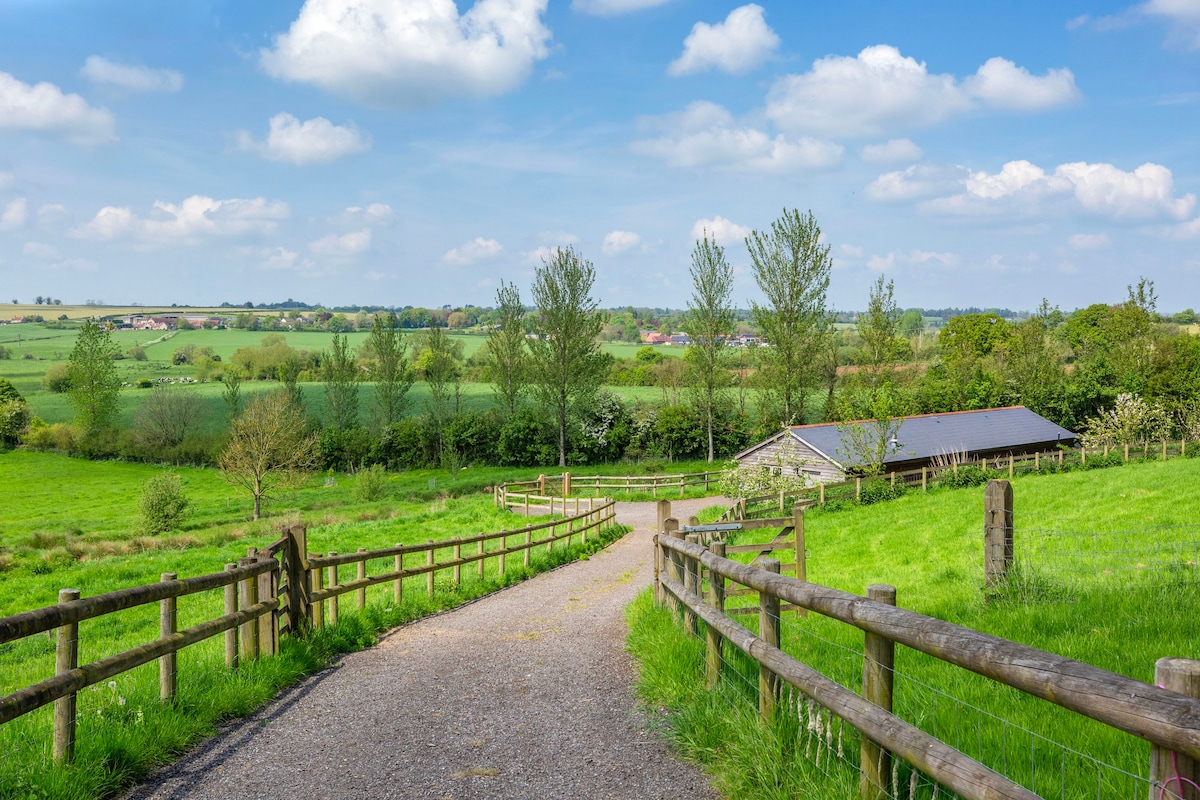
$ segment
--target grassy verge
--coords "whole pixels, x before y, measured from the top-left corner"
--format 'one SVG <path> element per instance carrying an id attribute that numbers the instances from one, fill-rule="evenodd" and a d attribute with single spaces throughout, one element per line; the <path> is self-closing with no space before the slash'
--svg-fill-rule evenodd
<path id="1" fill-rule="evenodd" d="M 1031 598 L 987 598 L 982 591 L 982 487 L 909 494 L 888 503 L 806 514 L 809 580 L 862 595 L 871 582 L 896 585 L 901 606 L 1152 683 L 1154 660 L 1165 655 L 1200 659 L 1194 621 L 1200 608 L 1200 582 L 1194 580 L 1116 587 L 1099 582 L 1094 588 Z M 897 648 L 896 710 L 902 717 L 1027 786 L 1060 796 L 1132 796 L 1146 788 L 1119 771 L 1145 775 L 1149 759 L 1147 743 L 905 648 Z M 631 609 L 631 649 L 642 662 L 642 691 L 648 702 L 666 708 L 677 738 L 718 775 L 718 783 L 736 788 L 732 795 L 851 797 L 853 792 L 804 794 L 807 765 L 775 763 L 772 770 L 750 770 L 725 758 L 721 744 L 706 733 L 726 726 L 738 736 L 756 736 L 760 726 L 743 721 L 753 701 L 752 693 L 738 705 L 707 696 L 700 687 L 699 643 L 670 643 L 679 635 L 666 614 L 650 609 L 644 599 Z M 1200 481 L 1200 462 L 1182 459 L 1115 469 L 1017 478 L 1014 484 L 1017 557 L 1021 559 L 1022 531 L 1045 526 L 1086 532 L 1144 528 L 1151 525 L 1195 524 L 1200 497 L 1185 489 Z M 784 649 L 856 692 L 861 675 L 862 634 L 856 629 L 812 614 L 806 619 L 783 615 Z M 654 649 L 688 653 L 684 667 L 655 663 Z M 1117 769 L 1113 770 L 1062 748 L 1057 741 Z M 844 752 L 850 774 L 858 756 L 856 746 Z M 759 748 L 778 748 L 779 743 L 764 731 Z M 656 674 L 674 668 L 678 675 Z M 659 638 L 653 649 L 643 643 Z"/>
<path id="2" fill-rule="evenodd" d="M 0 767 L 0 797 L 8 799 L 58 798 L 69 800 L 109 797 L 139 779 L 155 766 L 167 762 L 198 741 L 213 734 L 221 722 L 249 714 L 290 684 L 323 667 L 334 656 L 372 645 L 378 633 L 426 615 L 464 603 L 570 561 L 586 557 L 623 535 L 628 530 L 615 525 L 587 542 L 535 554 L 526 568 L 516 554 L 501 577 L 492 558 L 482 577 L 470 568 L 458 584 L 440 572 L 432 597 L 424 591 L 424 578 L 408 582 L 403 602 L 393 602 L 390 585 L 372 589 L 365 609 L 351 612 L 352 596 L 343 597 L 339 624 L 314 631 L 307 639 L 283 639 L 280 656 L 248 662 L 231 671 L 224 668 L 219 637 L 181 652 L 179 660 L 179 694 L 174 704 L 159 703 L 156 664 L 150 664 L 122 675 L 110 684 L 95 687 L 80 694 L 77 756 L 71 766 L 56 765 L 48 759 L 50 712 L 49 706 L 0 727 L 0 751 L 6 755 Z M 137 624 L 121 625 L 120 636 L 136 640 Z M 369 528 L 362 541 L 369 547 L 373 543 Z M 385 537 L 390 542 L 396 533 L 390 529 Z"/>

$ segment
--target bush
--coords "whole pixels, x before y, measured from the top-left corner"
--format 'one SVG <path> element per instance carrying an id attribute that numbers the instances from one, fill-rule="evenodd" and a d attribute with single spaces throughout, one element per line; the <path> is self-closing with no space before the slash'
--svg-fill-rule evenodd
<path id="1" fill-rule="evenodd" d="M 321 429 L 318 439 L 318 455 L 320 468 L 347 471 L 367 460 L 372 444 L 369 434 L 362 428 L 330 428 Z"/>
<path id="2" fill-rule="evenodd" d="M 978 465 L 963 465 L 958 468 L 957 473 L 950 471 L 946 471 L 939 478 L 942 485 L 951 488 L 962 488 L 978 486 L 986 483 L 990 476 Z"/>
<path id="3" fill-rule="evenodd" d="M 419 419 L 410 417 L 386 427 L 372 445 L 368 458 L 369 462 L 382 464 L 391 470 L 424 468 L 438 465 L 434 462 L 435 444 L 428 439 L 428 429 Z"/>
<path id="4" fill-rule="evenodd" d="M 43 388 L 54 393 L 63 393 L 69 390 L 68 364 L 64 363 L 60 363 L 50 367 L 43 376 L 42 381 Z"/>
<path id="5" fill-rule="evenodd" d="M 137 388 L 144 389 L 149 389 L 153 387 L 154 383 L 151 379 L 146 377 L 142 377 L 137 380 L 135 384 Z"/>
<path id="6" fill-rule="evenodd" d="M 132 359 L 139 362 L 147 360 L 147 356 L 144 348 L 140 345 L 135 345 L 128 349 L 128 356 Z"/>
<path id="7" fill-rule="evenodd" d="M 880 478 L 875 480 L 866 481 L 862 484 L 860 497 L 858 501 L 860 505 L 868 505 L 898 498 L 906 493 L 906 488 L 902 481 L 893 486 L 888 480 Z"/>
<path id="8" fill-rule="evenodd" d="M 0 449 L 15 446 L 28 430 L 32 416 L 28 406 L 23 399 L 6 399 L 0 398 Z"/>
<path id="9" fill-rule="evenodd" d="M 497 441 L 497 457 L 502 466 L 534 466 L 556 464 L 558 457 L 558 446 L 556 428 L 545 411 L 529 407 L 516 410 L 501 427 Z"/>
<path id="10" fill-rule="evenodd" d="M 0 345 L 0 360 L 11 359 L 13 351 L 9 348 L 2 345 Z"/>
<path id="11" fill-rule="evenodd" d="M 143 534 L 153 535 L 177 528 L 190 514 L 190 502 L 182 490 L 180 475 L 164 472 L 149 479 L 144 485 L 139 500 L 140 522 L 139 528 Z"/>
<path id="12" fill-rule="evenodd" d="M 373 502 L 382 499 L 387 493 L 387 474 L 385 469 L 378 463 L 358 472 L 352 493 L 355 502 Z"/>
<path id="13" fill-rule="evenodd" d="M 70 425 L 63 423 L 56 423 L 52 425 L 48 425 L 36 419 L 31 422 L 29 433 L 25 436 L 25 442 L 28 447 L 39 450 L 56 450 L 64 452 L 74 452 L 77 448 L 77 440 L 74 430 Z"/>

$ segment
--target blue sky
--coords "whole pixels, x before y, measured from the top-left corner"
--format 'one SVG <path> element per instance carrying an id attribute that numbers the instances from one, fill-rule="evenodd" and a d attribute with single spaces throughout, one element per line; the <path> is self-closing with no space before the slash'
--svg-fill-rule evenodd
<path id="1" fill-rule="evenodd" d="M 741 241 L 749 230 L 766 228 L 784 207 L 814 211 L 834 260 L 829 302 L 839 309 L 863 308 L 870 283 L 881 273 L 894 280 L 900 305 L 1037 307 L 1043 297 L 1065 309 L 1120 299 L 1141 274 L 1156 281 L 1162 311 L 1200 306 L 1200 113 L 1200 0 L 1152 0 L 1139 4 L 1074 2 L 738 3 L 691 0 L 315 0 L 303 3 L 0 0 L 0 301 L 50 295 L 71 302 L 207 304 L 292 298 L 329 304 L 490 304 L 501 278 L 527 290 L 534 267 L 551 248 L 569 243 L 597 265 L 595 295 L 602 305 L 684 306 L 690 292 L 689 256 L 698 232 L 707 229 L 724 244 L 737 271 L 735 302 L 758 298 Z"/>

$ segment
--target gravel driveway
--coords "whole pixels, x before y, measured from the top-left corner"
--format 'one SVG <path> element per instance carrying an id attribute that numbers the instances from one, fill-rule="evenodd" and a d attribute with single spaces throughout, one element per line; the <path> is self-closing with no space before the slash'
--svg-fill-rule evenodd
<path id="1" fill-rule="evenodd" d="M 619 503 L 617 518 L 635 530 L 599 554 L 537 577 L 466 606 L 395 630 L 370 649 L 349 655 L 292 688 L 251 717 L 236 722 L 126 795 L 127 800 L 266 798 L 350 800 L 370 798 L 715 798 L 700 770 L 677 759 L 637 706 L 633 692 L 634 664 L 622 648 L 626 632 L 622 609 L 653 578 L 651 539 L 657 519 L 654 503 Z M 675 501 L 672 514 L 682 519 L 717 500 Z"/>

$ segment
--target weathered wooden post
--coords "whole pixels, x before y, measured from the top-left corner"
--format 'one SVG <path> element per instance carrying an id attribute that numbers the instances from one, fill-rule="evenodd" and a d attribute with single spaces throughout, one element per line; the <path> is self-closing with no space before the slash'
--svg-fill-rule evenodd
<path id="1" fill-rule="evenodd" d="M 661 584 L 661 574 L 663 566 L 663 553 L 660 541 L 661 533 L 656 533 L 652 538 L 654 555 L 653 562 L 653 595 L 655 606 L 661 606 L 664 601 L 664 591 Z"/>
<path id="2" fill-rule="evenodd" d="M 523 553 L 523 565 L 527 568 L 530 566 L 532 545 L 532 532 L 527 529 L 524 534 L 524 541 L 525 547 Z"/>
<path id="3" fill-rule="evenodd" d="M 546 495 L 545 486 L 545 474 L 539 474 L 537 481 L 538 490 L 538 494 L 544 496 Z"/>
<path id="4" fill-rule="evenodd" d="M 1014 557 L 1013 526 L 1013 494 L 1011 485 L 1007 480 L 993 479 L 988 482 L 985 491 L 985 587 L 992 587 L 1004 582 Z"/>
<path id="5" fill-rule="evenodd" d="M 1129 459 L 1129 445 L 1126 441 L 1123 446 L 1124 452 L 1124 463 L 1128 463 Z"/>
<path id="6" fill-rule="evenodd" d="M 452 560 L 455 564 L 452 568 L 453 582 L 455 588 L 461 585 L 461 565 L 459 562 L 461 559 L 461 545 L 458 540 L 459 537 L 455 537 L 452 555 Z"/>
<path id="7" fill-rule="evenodd" d="M 1035 452 L 1035 464 L 1034 466 L 1035 472 L 1040 472 L 1040 452 Z"/>
<path id="8" fill-rule="evenodd" d="M 794 548 L 795 560 L 795 578 L 800 581 L 807 581 L 806 564 L 806 543 L 804 523 L 804 507 L 798 504 L 793 507 Z M 808 613 L 807 609 L 800 608 L 796 610 L 797 616 L 802 618 L 807 617 Z"/>
<path id="9" fill-rule="evenodd" d="M 430 568 L 426 575 L 427 581 L 427 593 L 429 598 L 433 598 L 435 590 L 435 580 L 433 568 L 435 564 L 435 556 L 434 541 L 429 539 L 427 550 L 427 567 Z"/>
<path id="10" fill-rule="evenodd" d="M 172 652 L 162 655 L 159 660 L 160 700 L 165 701 L 172 701 L 176 693 L 177 653 Z M 160 601 L 160 638 L 165 638 L 177 632 L 177 598 L 169 597 Z M 161 582 L 173 582 L 177 580 L 177 573 L 169 572 L 163 572 L 160 577 Z"/>
<path id="11" fill-rule="evenodd" d="M 367 576 L 367 566 L 365 558 L 361 558 L 362 554 L 366 552 L 366 548 L 359 547 L 356 552 L 360 555 L 360 559 L 356 563 L 356 580 L 361 581 L 365 580 Z M 356 590 L 356 600 L 357 610 L 361 611 L 365 609 L 366 603 L 366 587 L 362 586 Z"/>
<path id="12" fill-rule="evenodd" d="M 675 551 L 671 551 L 664 556 L 669 577 L 680 584 L 683 582 L 682 570 L 679 556 Z M 678 521 L 672 517 L 663 521 L 663 531 L 661 535 L 673 538 L 681 539 L 683 535 L 678 529 Z M 669 594 L 671 607 L 677 612 L 680 608 L 680 604 L 673 594 Z"/>
<path id="13" fill-rule="evenodd" d="M 723 659 L 723 638 L 714 626 L 706 626 L 706 688 L 713 690 L 720 682 Z M 725 596 L 724 577 L 714 570 L 710 570 L 709 589 L 709 603 L 717 612 L 724 613 Z M 725 543 L 718 541 L 710 545 L 710 551 L 719 558 L 725 558 Z"/>
<path id="14" fill-rule="evenodd" d="M 485 539 L 480 538 L 478 542 L 478 547 L 477 574 L 480 579 L 484 578 L 485 572 Z"/>
<path id="15" fill-rule="evenodd" d="M 826 504 L 825 493 L 825 485 L 823 482 L 819 484 L 819 501 L 822 506 Z"/>
<path id="16" fill-rule="evenodd" d="M 286 530 L 286 542 L 282 552 L 281 567 L 286 581 L 288 626 L 291 636 L 304 636 L 315 617 L 311 602 L 313 577 L 307 560 L 307 530 L 302 526 L 295 526 Z"/>
<path id="17" fill-rule="evenodd" d="M 394 558 L 394 568 L 397 575 L 393 585 L 394 602 L 396 606 L 400 606 L 403 599 L 403 553 L 397 553 Z M 403 546 L 400 542 L 394 545 L 398 549 Z"/>
<path id="18" fill-rule="evenodd" d="M 564 499 L 569 496 L 572 492 L 571 474 L 568 472 L 564 472 L 562 480 L 562 495 Z M 566 513 L 565 502 L 563 512 Z"/>
<path id="19" fill-rule="evenodd" d="M 926 492 L 928 485 L 928 468 L 924 465 L 921 470 L 921 478 L 922 492 Z M 986 459 L 985 464 L 986 466 Z"/>
<path id="20" fill-rule="evenodd" d="M 867 632 L 864 636 L 864 654 L 862 692 L 864 698 L 890 713 L 893 708 L 894 666 L 894 643 L 885 637 Z M 892 770 L 891 763 L 891 754 L 864 736 L 861 741 L 860 776 L 860 800 L 881 800 L 889 795 L 887 789 Z M 890 585 L 874 584 L 867 587 L 867 597 L 872 600 L 896 606 L 896 588 Z"/>
<path id="21" fill-rule="evenodd" d="M 665 499 L 657 501 L 657 532 L 662 533 L 665 520 L 671 517 L 671 502 Z"/>
<path id="22" fill-rule="evenodd" d="M 245 661 L 257 658 L 259 654 L 259 627 L 257 619 L 252 619 L 242 623 L 240 635 L 241 654 L 241 660 Z M 258 603 L 257 580 L 253 577 L 241 579 L 239 590 L 239 609 L 245 611 Z M 257 563 L 257 559 L 253 557 L 247 557 L 238 559 L 238 567 L 249 567 Z"/>
<path id="23" fill-rule="evenodd" d="M 781 643 L 780 630 L 780 600 L 766 592 L 759 592 L 759 637 L 769 645 L 779 649 Z M 759 666 L 759 708 L 761 720 L 764 724 L 773 719 L 778 694 L 779 684 L 777 676 L 764 666 Z M 758 565 L 762 569 L 776 574 L 780 573 L 780 563 L 779 559 L 761 558 Z"/>
<path id="24" fill-rule="evenodd" d="M 329 602 L 329 621 L 331 625 L 337 625 L 339 618 L 339 596 L 335 595 L 330 597 Z M 332 591 L 338 588 L 338 566 L 328 566 L 328 588 Z M 328 557 L 333 557 L 337 556 L 337 552 L 331 550 Z"/>
<path id="25" fill-rule="evenodd" d="M 75 740 L 77 695 L 73 692 L 54 701 L 53 760 L 62 763 L 69 763 L 73 761 L 75 752 Z M 56 675 L 60 676 L 70 672 L 78 667 L 78 622 L 73 622 L 56 628 Z M 60 589 L 58 598 L 60 604 L 72 602 L 80 598 L 80 589 Z"/>
<path id="26" fill-rule="evenodd" d="M 684 585 L 686 590 L 694 594 L 700 595 L 699 560 L 688 556 L 684 559 L 686 568 Z M 688 634 L 694 636 L 698 634 L 698 616 L 690 607 L 685 607 L 685 629 Z M 699 545 L 699 535 L 693 533 L 686 536 L 686 542 Z"/>
<path id="27" fill-rule="evenodd" d="M 235 626 L 225 631 L 224 638 L 225 662 L 227 668 L 235 668 L 238 663 L 238 628 Z M 232 581 L 224 586 L 224 612 L 226 616 L 235 614 L 238 610 L 237 589 L 237 581 Z M 237 568 L 237 563 L 225 563 L 224 572 L 234 572 Z"/>
<path id="28" fill-rule="evenodd" d="M 856 502 L 861 503 L 861 491 L 862 487 L 861 480 L 861 476 L 855 476 L 856 494 Z M 782 502 L 780 511 L 782 511 Z"/>
<path id="29" fill-rule="evenodd" d="M 312 589 L 311 598 L 313 593 L 319 593 L 323 591 L 324 587 L 324 572 L 322 568 L 318 567 L 310 571 L 310 588 Z M 315 628 L 323 628 L 325 623 L 325 601 L 322 600 L 315 603 L 313 607 L 312 623 Z M 317 553 L 310 556 L 310 558 L 320 558 L 321 554 Z"/>
<path id="30" fill-rule="evenodd" d="M 1200 800 L 1200 762 L 1186 756 L 1152 745 L 1150 765 L 1150 800 L 1165 798 L 1188 800 Z M 1178 658 L 1161 658 L 1155 664 L 1155 683 L 1165 689 L 1194 698 L 1200 698 L 1200 661 Z"/>

